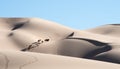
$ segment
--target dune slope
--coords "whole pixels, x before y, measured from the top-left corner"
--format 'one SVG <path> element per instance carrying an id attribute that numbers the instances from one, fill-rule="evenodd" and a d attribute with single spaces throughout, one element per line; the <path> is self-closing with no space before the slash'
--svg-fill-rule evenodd
<path id="1" fill-rule="evenodd" d="M 72 69 L 81 69 L 79 68 L 86 69 L 107 69 L 105 68 L 114 69 L 118 69 L 120 66 L 120 53 L 119 55 L 120 45 L 119 32 L 120 26 L 119 24 L 115 24 L 107 25 L 87 30 L 77 30 L 66 27 L 57 23 L 45 20 L 38 18 L 0 18 L 0 65 L 0 69 L 41 69 L 39 68 L 46 69 Z"/>

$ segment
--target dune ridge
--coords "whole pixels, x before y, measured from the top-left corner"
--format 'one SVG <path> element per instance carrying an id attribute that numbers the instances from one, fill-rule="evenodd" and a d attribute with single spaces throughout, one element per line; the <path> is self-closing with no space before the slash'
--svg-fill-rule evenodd
<path id="1" fill-rule="evenodd" d="M 105 68 L 114 69 L 119 69 L 120 65 L 120 57 L 119 53 L 120 47 L 120 41 L 119 37 L 120 31 L 119 33 L 120 25 L 118 24 L 112 24 L 106 25 L 91 29 L 85 30 L 78 30 L 74 29 L 58 24 L 58 23 L 45 20 L 38 18 L 0 18 L 0 62 L 0 69 L 41 69 L 39 68 L 46 69 L 72 69 L 81 69 L 79 68 L 86 69 L 107 69 Z"/>

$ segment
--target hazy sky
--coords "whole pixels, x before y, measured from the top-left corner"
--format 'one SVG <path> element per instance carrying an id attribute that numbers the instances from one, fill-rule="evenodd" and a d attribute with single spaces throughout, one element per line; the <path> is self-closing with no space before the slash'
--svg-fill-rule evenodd
<path id="1" fill-rule="evenodd" d="M 112 23 L 120 23 L 120 0 L 0 0 L 0 16 L 3 17 L 38 17 L 40 18 L 49 20 L 54 21 L 67 26 L 78 29 L 84 29 L 93 28 L 97 26 Z"/>

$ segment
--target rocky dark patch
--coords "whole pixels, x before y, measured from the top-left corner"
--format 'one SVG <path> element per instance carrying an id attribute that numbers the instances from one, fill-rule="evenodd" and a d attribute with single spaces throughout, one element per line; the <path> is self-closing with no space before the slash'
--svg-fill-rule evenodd
<path id="1" fill-rule="evenodd" d="M 34 42 L 28 46 L 28 47 L 21 50 L 22 51 L 27 51 L 33 48 L 37 47 L 42 43 L 44 42 L 40 39 L 41 40 L 39 40 L 36 42 Z"/>
<path id="2" fill-rule="evenodd" d="M 43 41 L 49 41 L 51 39 L 46 39 Z"/>
<path id="3" fill-rule="evenodd" d="M 11 33 L 7 35 L 9 36 L 9 37 L 14 35 L 15 34 Z"/>

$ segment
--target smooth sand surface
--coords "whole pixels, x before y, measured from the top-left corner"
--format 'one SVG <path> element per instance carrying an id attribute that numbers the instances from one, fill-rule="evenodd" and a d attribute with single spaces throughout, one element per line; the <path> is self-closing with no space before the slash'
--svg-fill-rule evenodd
<path id="1" fill-rule="evenodd" d="M 120 67 L 120 42 L 119 35 L 120 25 L 118 24 L 105 25 L 103 26 L 87 30 L 78 30 L 67 27 L 54 22 L 49 21 L 38 18 L 0 18 L 0 69 L 119 69 Z"/>

